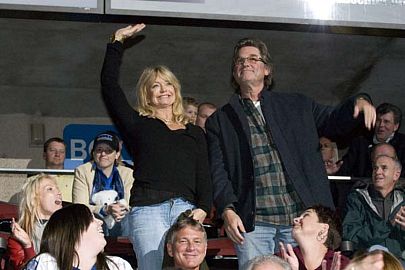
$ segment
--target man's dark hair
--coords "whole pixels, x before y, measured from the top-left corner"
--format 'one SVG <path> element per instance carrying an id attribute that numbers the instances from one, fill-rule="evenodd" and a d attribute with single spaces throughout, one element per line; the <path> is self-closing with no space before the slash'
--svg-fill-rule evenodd
<path id="1" fill-rule="evenodd" d="M 390 103 L 381 103 L 376 109 L 376 111 L 377 115 L 381 115 L 386 114 L 392 112 L 394 116 L 394 123 L 397 124 L 401 124 L 402 118 L 402 113 L 399 107 Z"/>
<path id="2" fill-rule="evenodd" d="M 269 68 L 269 75 L 265 76 L 264 81 L 265 86 L 267 87 L 271 85 L 272 84 L 272 80 L 273 66 L 271 57 L 267 47 L 265 43 L 262 41 L 258 39 L 254 38 L 244 38 L 240 40 L 239 40 L 237 44 L 235 45 L 233 55 L 233 59 L 231 69 L 231 81 L 232 87 L 237 91 L 235 92 L 239 92 L 239 85 L 236 81 L 233 75 L 233 72 L 235 64 L 239 54 L 239 50 L 244 47 L 249 47 L 247 46 L 255 47 L 259 50 L 260 54 L 260 56 L 263 60 L 264 64 Z"/>
<path id="3" fill-rule="evenodd" d="M 47 152 L 48 149 L 50 144 L 53 142 L 56 142 L 61 143 L 65 145 L 65 149 L 66 147 L 66 145 L 63 139 L 58 137 L 53 137 L 49 139 L 44 143 L 43 151 L 46 152 Z"/>

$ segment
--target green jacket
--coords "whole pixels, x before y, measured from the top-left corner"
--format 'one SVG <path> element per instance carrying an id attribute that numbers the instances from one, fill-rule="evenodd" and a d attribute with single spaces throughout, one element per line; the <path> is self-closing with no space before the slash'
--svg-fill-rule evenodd
<path id="1" fill-rule="evenodd" d="M 366 249 L 373 245 L 381 245 L 387 247 L 391 253 L 400 258 L 405 248 L 405 230 L 401 229 L 399 225 L 392 226 L 391 221 L 401 206 L 405 205 L 405 195 L 404 190 L 398 188 L 394 189 L 394 202 L 389 216 L 389 220 L 384 220 L 378 213 L 376 208 L 372 202 L 366 186 L 364 187 L 358 188 L 352 191 L 348 196 L 346 206 L 346 215 L 343 222 L 343 240 L 348 240 L 353 242 L 355 250 L 362 249 Z"/>

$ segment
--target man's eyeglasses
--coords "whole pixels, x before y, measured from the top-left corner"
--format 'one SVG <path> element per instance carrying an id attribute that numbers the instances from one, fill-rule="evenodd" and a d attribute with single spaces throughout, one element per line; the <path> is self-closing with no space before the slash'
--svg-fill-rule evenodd
<path id="1" fill-rule="evenodd" d="M 94 150 L 96 154 L 101 154 L 103 152 L 108 155 L 114 152 L 114 150 L 110 148 L 97 148 Z"/>
<path id="2" fill-rule="evenodd" d="M 240 57 L 235 59 L 235 65 L 239 65 L 239 66 L 243 65 L 246 60 L 248 64 L 256 64 L 258 62 L 262 62 L 266 64 L 266 62 L 260 57 L 254 56 L 251 56 L 247 57 Z"/>

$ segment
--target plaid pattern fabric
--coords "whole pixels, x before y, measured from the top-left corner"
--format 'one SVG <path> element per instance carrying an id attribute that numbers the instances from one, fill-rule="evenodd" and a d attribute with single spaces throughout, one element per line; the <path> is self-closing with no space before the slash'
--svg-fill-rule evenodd
<path id="1" fill-rule="evenodd" d="M 293 219 L 299 215 L 303 209 L 302 203 L 298 195 L 291 184 L 286 178 L 285 171 L 278 152 L 272 141 L 271 134 L 267 127 L 261 114 L 250 99 L 243 99 L 242 104 L 247 117 L 251 134 L 252 154 L 254 169 L 254 173 L 256 189 L 256 222 L 263 222 L 281 225 L 292 225 Z"/>

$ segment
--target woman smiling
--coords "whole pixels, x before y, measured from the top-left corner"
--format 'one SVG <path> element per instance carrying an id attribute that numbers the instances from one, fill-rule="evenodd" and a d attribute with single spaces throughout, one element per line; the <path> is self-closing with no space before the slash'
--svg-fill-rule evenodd
<path id="1" fill-rule="evenodd" d="M 292 231 L 292 236 L 299 246 L 294 248 L 289 244 L 285 245 L 280 242 L 281 257 L 288 261 L 293 270 L 319 270 L 327 269 L 336 270 L 343 269 L 349 263 L 349 259 L 337 252 L 333 252 L 340 246 L 341 239 L 340 232 L 339 219 L 331 209 L 319 205 L 308 207 L 299 217 L 295 218 Z"/>
<path id="2" fill-rule="evenodd" d="M 137 257 L 139 270 L 162 270 L 162 265 L 165 233 L 176 220 L 180 213 L 190 209 L 194 219 L 202 222 L 210 210 L 212 199 L 212 187 L 208 167 L 208 157 L 205 136 L 201 128 L 189 123 L 184 114 L 180 83 L 174 74 L 166 67 L 161 65 L 144 69 L 138 81 L 137 88 L 137 104 L 135 110 L 128 102 L 124 93 L 119 84 L 119 71 L 124 51 L 123 42 L 127 39 L 133 37 L 144 28 L 145 24 L 136 24 L 117 30 L 113 36 L 112 43 L 108 44 L 101 76 L 102 92 L 106 106 L 125 143 L 134 159 L 134 176 L 136 180 L 131 190 L 130 204 L 132 208 L 129 215 L 130 238 Z"/>
<path id="3" fill-rule="evenodd" d="M 79 204 L 73 204 L 55 212 L 49 221 L 44 231 L 41 243 L 41 253 L 30 261 L 24 269 L 29 270 L 96 270 L 133 270 L 128 262 L 118 257 L 108 257 L 103 254 L 103 250 L 106 244 L 102 227 L 103 222 L 95 217 L 85 205 Z"/>
<path id="4" fill-rule="evenodd" d="M 110 131 L 106 131 L 97 135 L 94 141 L 92 152 L 92 161 L 86 163 L 76 168 L 73 186 L 73 203 L 81 203 L 89 206 L 94 215 L 104 218 L 111 215 L 117 223 L 109 228 L 104 225 L 104 231 L 107 236 L 120 236 L 125 234 L 126 229 L 122 222 L 128 211 L 128 204 L 118 201 L 123 200 L 129 203 L 130 190 L 134 180 L 132 174 L 132 169 L 122 166 L 119 162 L 121 153 L 121 149 L 119 137 L 115 133 Z M 109 204 L 100 203 L 96 198 L 98 193 L 107 190 L 115 191 L 116 196 L 111 199 Z"/>

